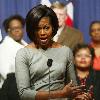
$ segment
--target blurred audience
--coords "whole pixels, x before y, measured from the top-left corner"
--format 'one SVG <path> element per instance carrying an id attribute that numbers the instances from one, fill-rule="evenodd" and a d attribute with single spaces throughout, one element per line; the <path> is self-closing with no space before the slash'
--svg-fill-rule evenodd
<path id="1" fill-rule="evenodd" d="M 85 88 L 83 89 L 83 93 L 82 93 L 77 96 L 76 96 L 75 100 L 93 100 L 94 96 L 93 91 L 94 82 L 95 74 L 92 68 L 93 64 L 94 54 L 94 49 L 89 47 L 87 44 L 78 44 L 74 49 L 73 51 L 74 59 L 75 68 L 77 79 L 78 84 L 81 85 L 85 85 Z"/>
<path id="2" fill-rule="evenodd" d="M 8 73 L 15 72 L 15 59 L 16 53 L 18 50 L 28 44 L 23 40 L 22 39 L 24 31 L 23 30 L 25 23 L 24 17 L 23 19 L 20 15 L 13 15 L 15 16 L 10 16 L 10 17 L 4 20 L 3 25 L 6 32 L 7 33 L 9 34 L 4 38 L 4 39 L 0 45 L 0 86 L 1 88 L 4 81 L 5 80 Z"/>
<path id="3" fill-rule="evenodd" d="M 52 10 L 53 9 L 57 16 L 58 17 L 59 27 L 57 34 L 55 35 L 53 39 L 55 40 L 53 41 L 56 41 L 61 44 L 64 45 L 69 46 L 67 47 L 73 48 L 75 45 L 79 43 L 83 43 L 83 36 L 81 32 L 80 31 L 76 29 L 65 25 L 65 21 L 67 14 L 67 12 L 66 8 L 64 4 L 57 1 L 55 2 L 51 5 Z"/>

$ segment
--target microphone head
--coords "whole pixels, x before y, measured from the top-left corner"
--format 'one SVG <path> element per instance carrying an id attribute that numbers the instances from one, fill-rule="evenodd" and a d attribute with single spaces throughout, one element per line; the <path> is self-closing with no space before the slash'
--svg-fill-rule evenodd
<path id="1" fill-rule="evenodd" d="M 51 67 L 52 65 L 53 60 L 52 59 L 48 59 L 47 63 L 48 67 Z"/>

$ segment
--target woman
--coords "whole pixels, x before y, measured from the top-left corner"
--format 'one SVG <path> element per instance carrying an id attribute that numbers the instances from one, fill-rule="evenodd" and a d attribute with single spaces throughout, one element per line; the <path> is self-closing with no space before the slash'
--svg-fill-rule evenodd
<path id="1" fill-rule="evenodd" d="M 89 29 L 90 36 L 91 38 L 91 42 L 89 46 L 93 48 L 94 48 L 95 52 L 95 55 L 93 63 L 93 68 L 95 71 L 95 75 L 96 73 L 95 77 L 96 75 L 95 84 L 95 99 L 98 100 L 100 99 L 100 80 L 99 82 L 100 78 L 100 20 L 96 20 L 96 21 L 91 22 Z"/>
<path id="2" fill-rule="evenodd" d="M 93 91 L 94 77 L 94 71 L 92 69 L 93 66 L 92 65 L 94 57 L 94 49 L 89 47 L 87 44 L 78 44 L 74 49 L 73 51 L 74 57 L 75 68 L 77 77 L 78 84 L 81 85 L 85 85 L 85 89 L 84 89 L 82 94 L 78 95 L 75 99 L 76 100 L 93 100 Z"/>
<path id="3" fill-rule="evenodd" d="M 0 67 L 1 65 L 0 70 L 0 76 L 1 74 L 0 81 L 0 87 L 1 89 L 4 82 L 7 77 L 7 74 L 14 72 L 15 72 L 15 58 L 17 51 L 21 48 L 22 48 L 28 44 L 22 39 L 24 34 L 25 19 L 22 16 L 18 15 L 13 15 L 11 16 L 10 16 L 4 20 L 3 25 L 4 29 L 7 34 L 0 45 Z"/>
<path id="4" fill-rule="evenodd" d="M 94 48 L 95 52 L 95 56 L 93 64 L 93 69 L 97 71 L 100 71 L 100 21 L 95 21 L 91 22 L 89 29 L 89 32 L 91 39 L 90 47 Z"/>
<path id="5" fill-rule="evenodd" d="M 80 86 L 73 87 L 72 82 L 65 86 L 64 79 L 65 81 L 65 73 L 66 65 L 68 64 L 67 68 L 70 80 L 73 80 L 75 84 L 76 83 L 76 79 L 75 77 L 74 70 L 72 62 L 72 53 L 69 48 L 65 46 L 61 46 L 61 45 L 57 43 L 52 40 L 53 37 L 56 33 L 58 29 L 58 21 L 56 15 L 53 11 L 53 10 L 47 7 L 48 6 L 38 5 L 30 10 L 27 15 L 26 18 L 26 30 L 29 37 L 32 42 L 26 47 L 18 52 L 16 58 L 16 70 L 15 75 L 16 73 L 17 84 L 20 96 L 23 100 L 44 100 L 60 98 L 62 100 L 65 100 L 61 98 L 69 97 L 73 92 L 73 95 L 79 91 Z"/>

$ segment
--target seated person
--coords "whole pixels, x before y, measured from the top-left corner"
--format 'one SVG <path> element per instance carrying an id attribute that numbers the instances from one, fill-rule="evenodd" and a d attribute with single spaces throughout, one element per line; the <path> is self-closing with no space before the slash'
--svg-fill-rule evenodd
<path id="1" fill-rule="evenodd" d="M 89 47 L 87 44 L 80 44 L 76 45 L 76 46 L 73 51 L 74 59 L 75 68 L 77 79 L 77 81 L 79 85 L 85 85 L 85 88 L 82 94 L 78 95 L 75 99 L 76 100 L 93 100 L 93 92 L 94 78 L 94 72 L 92 68 L 93 66 L 94 53 L 94 49 Z"/>

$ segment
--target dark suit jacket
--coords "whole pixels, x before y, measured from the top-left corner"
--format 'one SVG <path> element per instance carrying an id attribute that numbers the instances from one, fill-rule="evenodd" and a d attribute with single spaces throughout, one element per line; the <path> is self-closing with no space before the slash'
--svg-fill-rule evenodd
<path id="1" fill-rule="evenodd" d="M 63 45 L 65 45 L 73 49 L 74 46 L 79 43 L 83 43 L 83 34 L 77 29 L 67 26 L 65 26 L 60 35 L 57 42 Z"/>
<path id="2" fill-rule="evenodd" d="M 94 89 L 94 94 L 95 100 L 100 100 L 100 71 L 95 71 L 95 76 Z"/>
<path id="3" fill-rule="evenodd" d="M 0 100 L 20 100 L 19 94 L 17 88 L 16 80 L 15 75 L 15 73 L 9 73 L 7 76 L 7 78 L 4 82 L 4 83 L 0 92 Z"/>

